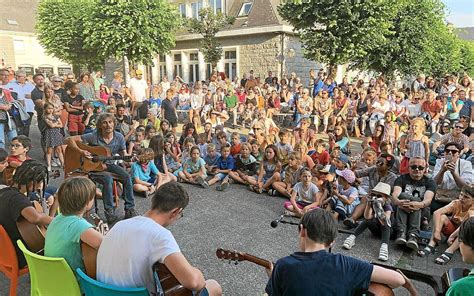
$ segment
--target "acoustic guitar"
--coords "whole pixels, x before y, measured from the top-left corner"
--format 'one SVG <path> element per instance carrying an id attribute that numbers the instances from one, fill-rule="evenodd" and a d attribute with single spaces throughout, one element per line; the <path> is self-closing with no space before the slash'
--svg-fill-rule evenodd
<path id="1" fill-rule="evenodd" d="M 9 166 L 7 167 L 6 167 L 2 173 L 3 177 L 3 181 L 5 185 L 10 186 L 14 185 L 13 184 L 13 177 L 15 173 L 16 169 L 16 168 Z M 50 177 L 54 179 L 56 179 L 60 177 L 60 172 L 58 169 L 54 169 L 50 174 Z"/>
<path id="2" fill-rule="evenodd" d="M 92 155 L 92 159 L 85 157 L 76 150 L 70 147 L 66 147 L 65 156 L 65 176 L 75 172 L 79 173 L 100 172 L 105 170 L 106 166 L 104 162 L 112 160 L 118 160 L 131 161 L 134 156 L 112 156 L 110 149 L 104 146 L 93 146 L 82 143 L 78 142 L 80 143 L 76 143 L 79 149 L 87 151 Z"/>
<path id="3" fill-rule="evenodd" d="M 29 250 L 35 253 L 39 254 L 43 254 L 45 243 L 46 227 L 30 223 L 29 221 L 22 216 L 20 218 L 16 223 L 19 232 L 21 236 Z M 44 213 L 48 211 L 48 208 L 44 199 L 40 197 L 40 202 L 36 201 L 32 201 L 33 205 L 38 213 Z"/>
<path id="4" fill-rule="evenodd" d="M 243 252 L 239 252 L 227 250 L 220 248 L 216 250 L 216 256 L 220 259 L 227 260 L 230 262 L 232 261 L 236 263 L 243 261 L 248 261 L 256 264 L 265 268 L 270 269 L 272 265 L 272 262 Z M 381 284 L 377 283 L 370 283 L 369 287 L 368 292 L 372 293 L 372 295 L 383 296 L 393 296 L 394 294 L 391 288 L 386 285 Z M 354 294 L 357 295 L 368 295 L 363 293 L 361 294 Z"/>
<path id="5" fill-rule="evenodd" d="M 85 243 L 81 241 L 80 243 L 81 247 L 82 256 L 83 262 L 85 268 L 85 272 L 91 279 L 96 279 L 96 270 L 97 258 L 98 250 Z M 108 232 L 108 227 L 107 223 L 103 222 L 99 216 L 95 213 L 91 213 L 90 218 L 92 219 L 97 230 L 104 235 Z"/>

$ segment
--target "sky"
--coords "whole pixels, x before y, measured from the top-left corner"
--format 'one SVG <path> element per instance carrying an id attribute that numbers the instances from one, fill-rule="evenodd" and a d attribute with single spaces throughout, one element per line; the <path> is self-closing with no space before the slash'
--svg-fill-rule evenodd
<path id="1" fill-rule="evenodd" d="M 474 0 L 441 0 L 447 7 L 447 21 L 451 23 L 456 27 L 474 27 Z"/>

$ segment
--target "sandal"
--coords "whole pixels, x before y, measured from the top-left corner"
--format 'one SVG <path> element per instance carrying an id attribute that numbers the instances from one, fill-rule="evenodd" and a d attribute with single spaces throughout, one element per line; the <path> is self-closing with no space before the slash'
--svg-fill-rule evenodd
<path id="1" fill-rule="evenodd" d="M 417 255 L 421 257 L 425 257 L 431 254 L 434 254 L 435 252 L 435 246 L 433 246 L 427 245 L 426 247 L 422 249 L 417 252 Z"/>
<path id="2" fill-rule="evenodd" d="M 439 256 L 439 257 L 435 259 L 435 263 L 440 265 L 444 265 L 448 263 L 452 258 L 453 257 L 453 253 L 444 252 L 444 253 Z"/>

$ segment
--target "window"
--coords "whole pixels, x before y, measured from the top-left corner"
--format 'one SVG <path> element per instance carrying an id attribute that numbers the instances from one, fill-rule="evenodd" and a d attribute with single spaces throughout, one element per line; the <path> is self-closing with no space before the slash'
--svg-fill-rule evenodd
<path id="1" fill-rule="evenodd" d="M 18 22 L 16 20 L 8 19 L 7 22 L 9 25 L 13 25 L 17 26 L 18 24 Z"/>
<path id="2" fill-rule="evenodd" d="M 200 80 L 199 75 L 199 74 L 198 53 L 190 53 L 189 56 L 189 82 L 195 82 L 199 80 Z"/>
<path id="3" fill-rule="evenodd" d="M 222 6 L 222 0 L 209 0 L 210 4 L 210 7 L 213 9 L 214 13 L 218 13 L 219 12 L 224 13 Z"/>
<path id="4" fill-rule="evenodd" d="M 21 65 L 17 68 L 26 72 L 27 76 L 29 75 L 33 76 L 34 74 L 34 67 L 31 65 Z"/>
<path id="5" fill-rule="evenodd" d="M 67 66 L 61 67 L 62 66 L 58 67 L 58 75 L 62 76 L 66 75 L 70 73 L 72 73 L 72 71 L 71 67 Z"/>
<path id="6" fill-rule="evenodd" d="M 173 55 L 174 65 L 174 77 L 178 76 L 182 77 L 182 69 L 181 58 L 181 54 L 175 54 Z"/>
<path id="7" fill-rule="evenodd" d="M 224 72 L 227 78 L 231 79 L 232 80 L 237 74 L 237 67 L 236 54 L 236 50 L 228 50 L 224 51 Z"/>
<path id="8" fill-rule="evenodd" d="M 206 79 L 208 79 L 209 80 L 212 74 L 212 66 L 209 62 L 206 66 Z"/>
<path id="9" fill-rule="evenodd" d="M 179 7 L 179 9 L 181 17 L 186 18 L 186 4 L 180 4 Z"/>
<path id="10" fill-rule="evenodd" d="M 243 3 L 239 13 L 238 16 L 240 17 L 244 16 L 248 16 L 250 12 L 252 7 L 252 3 Z"/>
<path id="11" fill-rule="evenodd" d="M 25 53 L 25 45 L 24 40 L 17 40 L 17 39 L 13 41 L 14 45 L 14 49 L 15 53 Z"/>
<path id="12" fill-rule="evenodd" d="M 43 74 L 47 76 L 48 78 L 52 73 L 53 75 L 53 67 L 49 65 L 45 65 L 43 66 L 39 66 L 38 68 L 38 72 Z"/>
<path id="13" fill-rule="evenodd" d="M 181 62 L 181 54 L 174 54 L 174 61 L 177 62 Z"/>
<path id="14" fill-rule="evenodd" d="M 203 4 L 202 0 L 198 1 L 191 4 L 192 16 L 194 18 L 199 19 L 199 11 L 203 8 Z"/>
<path id="15" fill-rule="evenodd" d="M 167 75 L 166 59 L 165 55 L 159 55 L 159 74 L 160 80 L 164 78 L 163 77 Z"/>

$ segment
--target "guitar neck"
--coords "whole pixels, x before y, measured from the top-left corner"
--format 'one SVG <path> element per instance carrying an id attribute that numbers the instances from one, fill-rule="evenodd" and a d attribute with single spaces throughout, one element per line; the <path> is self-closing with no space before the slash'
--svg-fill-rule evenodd
<path id="1" fill-rule="evenodd" d="M 269 269 L 271 268 L 272 262 L 269 261 L 252 255 L 247 254 L 243 254 L 242 256 L 244 260 L 254 263 L 258 265 L 266 268 Z"/>
<path id="2" fill-rule="evenodd" d="M 97 161 L 101 161 L 118 160 L 126 160 L 126 161 L 131 159 L 131 156 L 94 156 L 94 160 L 95 158 Z"/>

